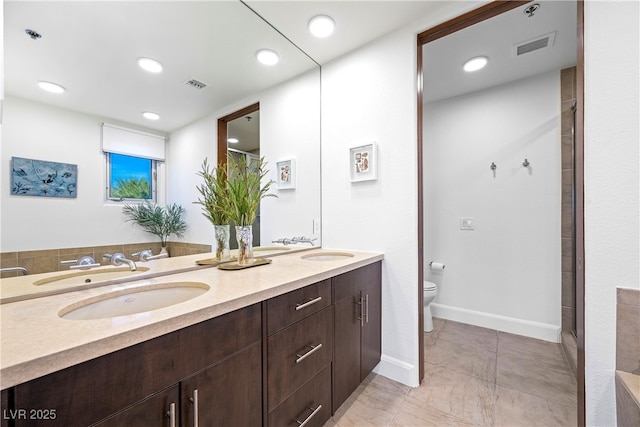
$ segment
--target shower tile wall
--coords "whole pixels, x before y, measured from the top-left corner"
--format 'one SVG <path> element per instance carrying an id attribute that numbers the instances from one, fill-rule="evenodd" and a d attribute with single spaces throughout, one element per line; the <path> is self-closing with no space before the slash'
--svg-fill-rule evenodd
<path id="1" fill-rule="evenodd" d="M 90 247 L 68 248 L 15 252 L 6 252 L 0 253 L 0 268 L 13 267 L 24 267 L 32 274 L 68 270 L 70 266 L 59 264 L 64 260 L 73 260 L 85 255 L 92 256 L 96 261 L 104 265 L 109 264 L 101 258 L 106 253 L 112 253 L 119 252 L 132 259 L 131 254 L 145 249 L 149 249 L 158 254 L 161 248 L 160 242 L 153 243 L 144 243 Z M 211 252 L 211 245 L 195 244 L 179 242 L 167 242 L 167 249 L 172 257 L 186 255 Z M 0 278 L 6 278 L 20 276 L 20 272 L 6 272 L 0 274 Z"/>
<path id="2" fill-rule="evenodd" d="M 570 333 L 574 330 L 573 322 L 575 307 L 575 287 L 573 283 L 573 263 L 572 250 L 573 244 L 572 235 L 573 229 L 572 206 L 573 169 L 572 160 L 572 127 L 573 117 L 572 106 L 576 99 L 576 67 L 561 70 L 561 135 L 562 151 L 561 155 L 562 179 L 562 278 L 562 331 Z"/>

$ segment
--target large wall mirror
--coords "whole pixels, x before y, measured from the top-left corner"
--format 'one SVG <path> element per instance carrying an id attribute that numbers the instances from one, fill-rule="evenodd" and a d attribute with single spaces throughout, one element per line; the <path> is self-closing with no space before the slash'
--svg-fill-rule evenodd
<path id="1" fill-rule="evenodd" d="M 179 241 L 197 244 L 214 244 L 213 227 L 201 214 L 195 187 L 201 182 L 197 174 L 205 158 L 213 165 L 217 165 L 217 120 L 254 103 L 259 103 L 260 155 L 265 157 L 273 180 L 278 162 L 294 160 L 297 166 L 296 188 L 272 188 L 276 196 L 265 200 L 261 208 L 260 242 L 266 244 L 283 237 L 308 236 L 319 246 L 320 198 L 320 75 L 319 66 L 241 1 L 163 2 L 110 2 L 4 1 L 4 98 L 2 107 L 2 146 L 0 167 L 1 223 L 1 253 L 151 242 L 154 238 L 124 220 L 121 203 L 105 200 L 105 163 L 101 138 L 102 122 L 166 138 L 166 158 L 158 164 L 158 203 L 178 203 L 185 208 L 189 229 Z M 12 157 L 50 161 L 77 165 L 77 197 L 67 198 L 16 195 L 11 193 L 10 170 Z M 264 48 L 277 52 L 279 63 L 268 67 L 256 61 L 256 52 Z M 160 74 L 142 70 L 136 60 L 145 57 L 155 59 L 164 66 Z M 59 94 L 44 92 L 38 87 L 38 81 L 54 82 L 67 89 Z M 160 119 L 150 121 L 141 116 L 145 112 L 157 113 Z"/>

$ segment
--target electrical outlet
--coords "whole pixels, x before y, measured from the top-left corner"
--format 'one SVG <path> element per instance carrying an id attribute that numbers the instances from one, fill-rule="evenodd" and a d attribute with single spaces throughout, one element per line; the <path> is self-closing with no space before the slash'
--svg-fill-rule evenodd
<path id="1" fill-rule="evenodd" d="M 321 224 L 320 219 L 313 219 L 313 234 L 320 234 Z"/>
<path id="2" fill-rule="evenodd" d="M 470 217 L 461 217 L 460 220 L 460 230 L 474 230 L 474 218 Z"/>

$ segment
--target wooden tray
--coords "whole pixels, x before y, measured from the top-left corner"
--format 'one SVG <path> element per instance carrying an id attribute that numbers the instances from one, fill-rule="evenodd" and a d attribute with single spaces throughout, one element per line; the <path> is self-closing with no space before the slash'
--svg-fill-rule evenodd
<path id="1" fill-rule="evenodd" d="M 248 265 L 240 265 L 235 262 L 231 262 L 225 263 L 218 265 L 218 269 L 227 270 L 241 270 L 262 265 L 270 264 L 272 261 L 271 259 L 259 258 L 255 258 L 253 263 Z"/>

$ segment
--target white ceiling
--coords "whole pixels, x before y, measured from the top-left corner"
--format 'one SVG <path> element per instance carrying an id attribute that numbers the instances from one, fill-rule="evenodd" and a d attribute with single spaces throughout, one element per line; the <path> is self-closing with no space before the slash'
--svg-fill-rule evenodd
<path id="1" fill-rule="evenodd" d="M 5 91 L 9 94 L 167 133 L 195 120 L 315 67 L 316 63 L 323 64 L 451 3 L 440 1 L 252 1 L 246 3 L 260 18 L 239 1 L 200 1 L 196 2 L 162 1 L 121 2 L 71 1 L 4 1 Z M 426 57 L 438 64 L 429 74 L 440 88 L 467 54 L 485 50 L 491 58 L 491 72 L 504 69 L 497 57 L 510 54 L 509 48 L 512 44 L 542 33 L 541 29 L 524 31 L 532 21 L 526 24 L 514 23 L 500 29 L 494 24 L 481 30 L 483 35 L 453 37 Z M 307 32 L 307 22 L 317 14 L 329 14 L 336 22 L 336 32 L 327 39 L 315 39 Z M 283 60 L 275 67 L 267 68 L 255 62 L 254 53 L 265 46 L 277 50 Z M 159 75 L 150 75 L 137 67 L 136 58 L 148 55 L 164 63 L 165 71 Z M 58 96 L 42 92 L 36 85 L 37 80 L 50 80 L 65 86 L 68 92 Z M 158 122 L 150 122 L 141 118 L 142 111 L 154 111 L 162 116 Z M 192 78 L 204 82 L 208 87 L 199 90 L 186 86 L 185 82 Z M 41 40 L 31 40 L 24 32 L 28 27 L 44 35 Z M 542 59 L 537 58 L 521 68 L 530 69 Z M 450 87 L 464 88 L 466 84 L 450 81 Z M 545 11 L 547 1 L 542 1 L 541 14 L 555 15 Z M 563 41 L 564 30 L 559 30 L 557 42 Z M 502 46 L 500 52 L 493 50 L 497 40 Z M 575 2 L 558 1 L 554 3 L 571 5 Z M 572 25 L 562 22 L 550 26 Z"/>

